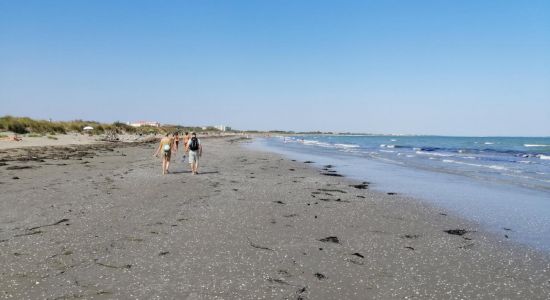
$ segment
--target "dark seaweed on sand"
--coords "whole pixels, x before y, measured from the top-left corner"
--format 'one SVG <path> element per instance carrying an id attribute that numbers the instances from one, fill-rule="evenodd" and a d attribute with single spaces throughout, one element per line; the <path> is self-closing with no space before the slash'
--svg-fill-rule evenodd
<path id="1" fill-rule="evenodd" d="M 448 233 L 448 234 L 461 236 L 469 232 L 470 231 L 468 231 L 464 229 L 453 229 L 449 230 L 444 230 L 444 232 Z"/>
<path id="2" fill-rule="evenodd" d="M 339 244 L 339 240 L 338 237 L 334 236 L 328 236 L 330 237 L 323 238 L 318 241 L 324 242 L 328 242 L 335 243 Z"/>
<path id="3" fill-rule="evenodd" d="M 336 173 L 320 173 L 323 175 L 328 176 L 339 177 L 343 177 L 343 175 Z"/>

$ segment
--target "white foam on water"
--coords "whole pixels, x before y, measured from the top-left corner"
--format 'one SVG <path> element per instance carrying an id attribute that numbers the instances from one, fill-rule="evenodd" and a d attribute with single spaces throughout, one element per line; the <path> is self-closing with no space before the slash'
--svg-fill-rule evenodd
<path id="1" fill-rule="evenodd" d="M 524 144 L 524 147 L 550 147 L 550 145 L 538 144 Z"/>
<path id="2" fill-rule="evenodd" d="M 304 139 L 303 144 L 308 145 L 318 146 L 328 148 L 333 148 L 334 146 L 328 143 L 321 142 L 313 140 L 305 140 Z"/>
<path id="3" fill-rule="evenodd" d="M 351 144 L 334 144 L 335 146 L 345 148 L 356 148 L 360 147 L 359 145 Z"/>
<path id="4" fill-rule="evenodd" d="M 378 151 L 383 152 L 390 153 L 394 153 L 397 151 L 391 150 L 382 150 L 384 149 Z"/>
<path id="5" fill-rule="evenodd" d="M 508 169 L 502 166 L 496 165 L 487 165 L 475 164 L 463 162 L 458 161 L 449 159 L 444 159 L 443 162 L 448 163 L 452 163 L 461 165 L 465 165 L 469 166 L 476 167 L 488 168 L 498 170 L 508 170 Z"/>
<path id="6" fill-rule="evenodd" d="M 492 145 L 495 143 L 493 142 L 486 142 L 483 144 L 488 145 Z"/>
<path id="7" fill-rule="evenodd" d="M 543 154 L 539 155 L 538 154 L 539 159 L 546 160 L 550 160 L 550 156 L 546 155 L 541 155 Z"/>
<path id="8" fill-rule="evenodd" d="M 420 151 L 416 151 L 416 154 L 425 155 L 437 156 L 444 157 L 451 157 L 455 155 L 450 154 L 436 153 L 432 152 Z"/>

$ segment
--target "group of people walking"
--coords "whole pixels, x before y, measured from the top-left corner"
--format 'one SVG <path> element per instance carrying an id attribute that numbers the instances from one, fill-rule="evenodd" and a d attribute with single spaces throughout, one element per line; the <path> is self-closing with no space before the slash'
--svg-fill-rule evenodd
<path id="1" fill-rule="evenodd" d="M 169 133 L 164 137 L 162 138 L 156 151 L 153 157 L 158 157 L 162 154 L 162 171 L 163 175 L 169 173 L 169 168 L 172 154 L 176 155 L 180 147 L 180 139 L 182 142 L 183 160 L 184 162 L 187 154 L 188 157 L 188 161 L 190 165 L 192 174 L 198 174 L 199 159 L 202 155 L 202 146 L 200 141 L 197 137 L 195 132 L 192 132 L 190 136 L 187 131 L 181 139 L 178 134 L 180 133 L 176 132 L 171 134 Z"/>

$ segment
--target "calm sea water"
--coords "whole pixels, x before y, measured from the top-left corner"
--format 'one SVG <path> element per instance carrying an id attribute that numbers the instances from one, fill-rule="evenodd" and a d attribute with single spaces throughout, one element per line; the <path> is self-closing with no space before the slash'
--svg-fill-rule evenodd
<path id="1" fill-rule="evenodd" d="M 258 140 L 254 145 L 298 159 L 316 161 L 318 165 L 329 164 L 336 165 L 339 172 L 353 178 L 372 182 L 375 189 L 396 192 L 416 197 L 457 213 L 515 241 L 546 251 L 550 251 L 550 138 L 498 137 L 381 136 L 345 136 L 309 135 L 311 136 L 277 137 Z"/>

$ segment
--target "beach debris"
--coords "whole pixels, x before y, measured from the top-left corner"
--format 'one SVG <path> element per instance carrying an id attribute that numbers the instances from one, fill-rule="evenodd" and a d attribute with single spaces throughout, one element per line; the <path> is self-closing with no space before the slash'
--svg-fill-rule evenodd
<path id="1" fill-rule="evenodd" d="M 356 256 L 361 258 L 365 258 L 364 257 L 362 254 L 355 252 L 357 253 L 353 253 L 350 255 Z"/>
<path id="2" fill-rule="evenodd" d="M 104 136 L 99 140 L 103 141 L 112 142 L 116 142 L 120 141 L 120 140 L 117 133 L 114 131 L 107 131 Z M 106 149 L 104 150 L 108 150 L 112 151 L 112 149 Z"/>
<path id="3" fill-rule="evenodd" d="M 396 193 L 394 192 L 388 192 L 387 195 L 396 195 Z"/>
<path id="4" fill-rule="evenodd" d="M 318 190 L 318 191 L 329 192 L 347 193 L 347 192 L 342 190 L 336 189 L 327 189 L 321 188 L 319 189 Z"/>
<path id="5" fill-rule="evenodd" d="M 289 283 L 288 283 L 282 279 L 267 277 L 266 280 L 270 282 L 275 283 L 286 285 L 289 285 Z"/>
<path id="6" fill-rule="evenodd" d="M 309 161 L 304 161 L 304 163 L 308 164 L 315 163 L 312 161 L 307 160 Z"/>
<path id="7" fill-rule="evenodd" d="M 364 199 L 365 197 L 366 196 L 358 195 L 356 197 Z"/>
<path id="8" fill-rule="evenodd" d="M 364 183 L 354 185 L 350 185 L 350 187 L 353 187 L 357 189 L 367 189 L 369 185 L 367 182 L 362 182 Z"/>
<path id="9" fill-rule="evenodd" d="M 16 180 L 21 179 L 19 177 L 15 176 L 11 178 L 14 180 Z"/>
<path id="10" fill-rule="evenodd" d="M 343 177 L 343 175 L 336 173 L 321 173 L 321 175 L 329 176 L 338 177 Z"/>
<path id="11" fill-rule="evenodd" d="M 251 247 L 252 246 L 254 248 L 259 249 L 271 251 L 275 251 L 273 249 L 263 246 L 261 246 L 252 242 L 247 236 L 247 239 Z"/>
<path id="12" fill-rule="evenodd" d="M 291 168 L 290 167 L 289 171 L 295 171 L 295 169 Z"/>
<path id="13" fill-rule="evenodd" d="M 160 252 L 159 255 L 160 256 L 164 256 L 170 253 L 169 251 L 162 251 L 164 252 Z"/>
<path id="14" fill-rule="evenodd" d="M 58 225 L 62 223 L 68 222 L 69 220 L 70 219 L 64 218 L 54 223 L 45 225 L 38 226 L 27 229 L 27 230 L 32 231 L 39 228 L 45 227 Z"/>
<path id="15" fill-rule="evenodd" d="M 412 239 L 416 239 L 420 237 L 420 235 L 416 234 L 406 234 L 402 236 L 401 237 L 401 238 Z"/>
<path id="16" fill-rule="evenodd" d="M 326 279 L 326 276 L 323 274 L 318 272 L 313 275 L 320 280 Z"/>
<path id="17" fill-rule="evenodd" d="M 120 266 L 108 264 L 103 263 L 98 261 L 98 259 L 94 259 L 94 262 L 98 265 L 109 268 L 122 269 L 129 269 L 133 266 L 131 264 L 121 265 Z"/>
<path id="18" fill-rule="evenodd" d="M 301 299 L 305 299 L 300 295 L 306 292 L 307 291 L 307 287 L 303 287 L 296 291 L 296 294 L 299 295 L 297 299 L 299 300 Z"/>
<path id="19" fill-rule="evenodd" d="M 508 231 L 512 231 L 512 229 L 510 228 L 503 227 L 503 230 Z"/>
<path id="20" fill-rule="evenodd" d="M 339 244 L 340 241 L 339 241 L 338 237 L 334 236 L 328 236 L 330 237 L 323 238 L 318 241 L 325 242 L 327 242 Z"/>
<path id="21" fill-rule="evenodd" d="M 286 278 L 292 277 L 292 276 L 287 270 L 280 269 L 277 273 L 282 276 Z"/>
<path id="22" fill-rule="evenodd" d="M 448 233 L 448 234 L 461 236 L 469 232 L 468 230 L 462 229 L 452 229 L 450 230 L 444 230 L 444 232 Z"/>
<path id="23" fill-rule="evenodd" d="M 407 246 L 403 248 L 405 248 L 411 250 L 415 250 L 413 247 Z"/>
<path id="24" fill-rule="evenodd" d="M 298 216 L 299 215 L 295 213 L 291 213 L 293 214 L 284 215 L 284 217 L 289 218 Z"/>
<path id="25" fill-rule="evenodd" d="M 282 201 L 279 200 L 275 201 L 272 202 L 279 204 L 284 204 L 282 205 L 286 204 Z"/>
<path id="26" fill-rule="evenodd" d="M 40 166 L 19 166 L 15 165 L 13 166 L 9 166 L 5 169 L 8 170 L 13 170 L 30 169 L 37 168 Z"/>

